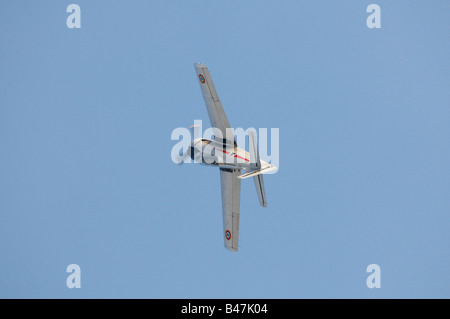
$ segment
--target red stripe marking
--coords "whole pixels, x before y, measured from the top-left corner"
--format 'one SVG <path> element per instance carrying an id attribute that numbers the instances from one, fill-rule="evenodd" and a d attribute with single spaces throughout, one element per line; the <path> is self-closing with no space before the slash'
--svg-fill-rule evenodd
<path id="1" fill-rule="evenodd" d="M 249 160 L 236 154 L 236 155 L 233 156 L 236 158 L 238 158 L 243 159 L 248 162 L 249 162 Z M 229 154 L 230 154 L 230 152 L 224 151 L 216 148 L 216 150 L 218 150 L 224 153 Z"/>
<path id="2" fill-rule="evenodd" d="M 245 161 L 249 161 L 249 160 L 240 156 L 237 155 L 233 156 L 241 159 L 244 159 Z"/>

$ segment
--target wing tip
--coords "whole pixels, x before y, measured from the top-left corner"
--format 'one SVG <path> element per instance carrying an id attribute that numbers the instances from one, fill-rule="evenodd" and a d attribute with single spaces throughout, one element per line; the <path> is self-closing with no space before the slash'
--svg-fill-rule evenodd
<path id="1" fill-rule="evenodd" d="M 224 245 L 225 248 L 229 251 L 234 252 L 238 252 L 238 248 L 236 247 L 237 248 L 233 247 Z"/>
<path id="2" fill-rule="evenodd" d="M 196 62 L 195 64 L 194 62 L 194 67 L 197 68 L 207 68 L 207 67 L 206 65 L 202 63 Z"/>

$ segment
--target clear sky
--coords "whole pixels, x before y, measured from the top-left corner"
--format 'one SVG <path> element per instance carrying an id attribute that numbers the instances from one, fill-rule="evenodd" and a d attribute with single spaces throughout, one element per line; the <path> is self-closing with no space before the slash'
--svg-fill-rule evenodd
<path id="1" fill-rule="evenodd" d="M 449 1 L 258 1 L 85 1 L 0 1 L 0 298 L 415 298 L 450 298 L 450 54 Z M 196 165 L 176 166 L 169 155 L 176 142 L 170 139 L 173 128 L 190 126 L 196 118 L 209 124 L 193 62 L 207 63 L 232 127 L 280 128 L 280 168 L 277 174 L 264 177 L 269 208 L 260 208 L 252 179 L 243 181 L 241 199 L 240 252 L 232 253 L 223 248 L 220 182 L 217 169 Z M 74 2 L 81 6 L 81 29 L 66 28 L 67 6 Z M 381 6 L 381 29 L 368 29 L 366 7 L 373 2 Z M 370 289 L 366 286 L 368 264 L 381 266 L 381 288 Z M 68 264 L 81 266 L 81 289 L 67 289 Z"/>

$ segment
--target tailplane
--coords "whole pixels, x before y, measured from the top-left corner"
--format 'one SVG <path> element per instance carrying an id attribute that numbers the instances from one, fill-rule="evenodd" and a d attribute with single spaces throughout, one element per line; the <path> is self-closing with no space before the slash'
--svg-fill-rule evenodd
<path id="1" fill-rule="evenodd" d="M 254 176 L 268 173 L 273 171 L 277 169 L 275 166 L 269 164 L 269 166 L 265 166 L 264 168 L 260 169 L 253 169 L 247 170 L 242 174 L 238 176 L 236 176 L 240 179 L 245 179 Z"/>
<path id="2" fill-rule="evenodd" d="M 249 147 L 251 163 L 251 167 L 242 174 L 236 177 L 240 179 L 245 179 L 251 177 L 253 177 L 259 201 L 261 206 L 267 207 L 263 176 L 261 175 L 277 169 L 276 167 L 263 161 L 264 165 L 263 166 L 259 156 L 259 151 L 257 145 L 257 141 L 255 132 L 249 130 Z"/>

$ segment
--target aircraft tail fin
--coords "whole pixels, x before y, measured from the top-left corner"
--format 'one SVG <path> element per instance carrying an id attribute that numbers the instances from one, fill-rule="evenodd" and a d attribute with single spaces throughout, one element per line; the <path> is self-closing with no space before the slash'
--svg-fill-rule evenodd
<path id="1" fill-rule="evenodd" d="M 256 189 L 259 201 L 261 206 L 267 207 L 266 197 L 265 192 L 264 183 L 262 174 L 270 171 L 276 169 L 273 165 L 267 166 L 263 168 L 261 164 L 257 143 L 256 132 L 249 130 L 249 149 L 250 153 L 251 165 L 250 169 L 245 172 L 237 177 L 240 179 L 244 179 L 253 176 Z"/>
<path id="2" fill-rule="evenodd" d="M 259 155 L 259 151 L 258 147 L 256 134 L 253 130 L 249 130 L 249 149 L 250 157 L 251 169 L 253 170 L 257 170 L 261 169 L 261 163 Z"/>
<path id="3" fill-rule="evenodd" d="M 274 165 L 272 165 L 260 160 L 259 152 L 257 144 L 256 134 L 253 130 L 249 130 L 249 142 L 250 164 L 250 168 L 248 169 L 242 174 L 236 177 L 242 179 L 246 179 L 246 178 L 262 174 L 268 173 L 277 169 Z"/>

